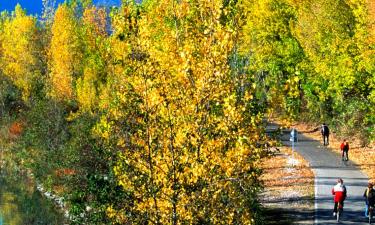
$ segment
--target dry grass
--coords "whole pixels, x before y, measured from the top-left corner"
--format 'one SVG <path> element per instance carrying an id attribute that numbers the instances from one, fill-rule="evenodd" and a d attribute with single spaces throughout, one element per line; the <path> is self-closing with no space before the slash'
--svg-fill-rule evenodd
<path id="1" fill-rule="evenodd" d="M 358 165 L 359 165 L 361 170 L 366 173 L 372 182 L 375 182 L 375 143 L 371 143 L 368 147 L 361 147 L 359 139 L 354 137 L 345 137 L 345 139 L 349 141 L 350 150 L 349 151 L 349 159 L 353 161 Z M 320 133 L 320 129 L 316 130 L 318 126 L 309 124 L 297 123 L 292 125 L 307 136 L 319 140 L 323 140 Z M 337 137 L 341 135 L 339 135 L 334 133 L 330 135 L 330 136 L 329 150 L 330 149 L 340 154 L 341 154 L 340 145 L 343 140 Z"/>
<path id="2" fill-rule="evenodd" d="M 265 188 L 264 193 L 261 195 L 263 204 L 267 207 L 269 206 L 273 207 L 274 206 L 278 207 L 282 205 L 289 207 L 292 205 L 297 206 L 299 209 L 304 208 L 311 208 L 313 203 L 314 189 L 314 175 L 308 164 L 299 154 L 295 153 L 293 154 L 291 149 L 286 147 L 282 147 L 279 152 L 274 156 L 264 160 L 262 164 L 263 174 L 261 178 Z M 293 162 L 299 162 L 295 166 Z"/>

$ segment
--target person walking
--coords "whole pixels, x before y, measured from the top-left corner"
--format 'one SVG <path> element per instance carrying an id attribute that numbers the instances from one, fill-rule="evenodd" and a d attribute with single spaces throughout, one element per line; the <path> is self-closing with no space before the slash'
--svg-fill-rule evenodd
<path id="1" fill-rule="evenodd" d="M 336 216 L 338 208 L 338 203 L 340 202 L 341 207 L 343 208 L 344 204 L 344 200 L 346 199 L 347 195 L 347 191 L 345 185 L 344 186 L 343 181 L 340 177 L 337 181 L 337 183 L 332 189 L 332 194 L 334 197 L 334 203 L 333 216 Z"/>
<path id="2" fill-rule="evenodd" d="M 369 207 L 375 208 L 375 190 L 373 188 L 373 184 L 370 182 L 364 193 L 363 197 L 365 198 L 366 206 L 365 216 L 368 217 Z"/>
<path id="3" fill-rule="evenodd" d="M 323 144 L 324 146 L 329 145 L 329 134 L 330 132 L 328 126 L 324 123 L 323 123 L 321 128 L 321 132 L 323 139 Z"/>
<path id="4" fill-rule="evenodd" d="M 344 139 L 340 146 L 340 148 L 342 152 L 342 160 L 348 161 L 348 160 L 349 144 L 347 140 L 345 139 Z"/>

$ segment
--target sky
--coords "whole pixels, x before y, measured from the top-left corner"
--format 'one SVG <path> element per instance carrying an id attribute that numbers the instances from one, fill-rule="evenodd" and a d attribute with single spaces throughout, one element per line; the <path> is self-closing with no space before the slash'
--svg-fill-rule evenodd
<path id="1" fill-rule="evenodd" d="M 42 0 L 0 0 L 0 11 L 6 10 L 13 11 L 17 3 L 21 3 L 22 8 L 26 8 L 28 14 L 38 14 L 40 15 L 42 11 Z M 119 4 L 120 0 L 94 0 L 94 3 L 99 4 L 107 3 L 108 4 Z M 57 4 L 58 3 L 64 2 L 64 0 L 56 0 Z"/>

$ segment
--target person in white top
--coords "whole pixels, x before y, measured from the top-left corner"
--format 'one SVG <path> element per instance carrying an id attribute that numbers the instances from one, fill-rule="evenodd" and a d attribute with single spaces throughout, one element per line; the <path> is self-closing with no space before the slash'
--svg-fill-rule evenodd
<path id="1" fill-rule="evenodd" d="M 345 185 L 343 184 L 343 180 L 340 178 L 339 178 L 336 185 L 332 188 L 332 194 L 334 197 L 334 203 L 333 216 L 335 216 L 337 212 L 338 203 L 340 202 L 341 207 L 343 208 L 344 204 L 344 200 L 346 199 L 347 195 L 347 191 Z"/>

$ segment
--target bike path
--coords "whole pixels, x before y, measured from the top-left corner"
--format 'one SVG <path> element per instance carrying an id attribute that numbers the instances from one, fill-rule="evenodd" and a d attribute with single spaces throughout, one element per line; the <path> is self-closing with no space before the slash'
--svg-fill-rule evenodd
<path id="1" fill-rule="evenodd" d="M 327 225 L 332 224 L 338 224 L 333 216 L 333 198 L 331 194 L 331 190 L 339 177 L 343 179 L 347 189 L 347 198 L 345 202 L 343 215 L 340 224 L 355 224 L 359 225 L 368 223 L 364 215 L 364 210 L 365 204 L 362 196 L 368 182 L 368 177 L 360 171 L 358 167 L 351 161 L 343 162 L 340 155 L 329 150 L 322 145 L 320 141 L 309 138 L 303 135 L 299 134 L 298 141 L 294 143 L 294 150 L 304 157 L 309 163 L 315 175 L 315 224 L 323 224 Z M 288 146 L 292 147 L 291 143 L 289 140 L 289 133 L 285 133 L 282 138 L 284 144 Z M 350 157 L 350 150 L 349 152 L 349 159 Z"/>

